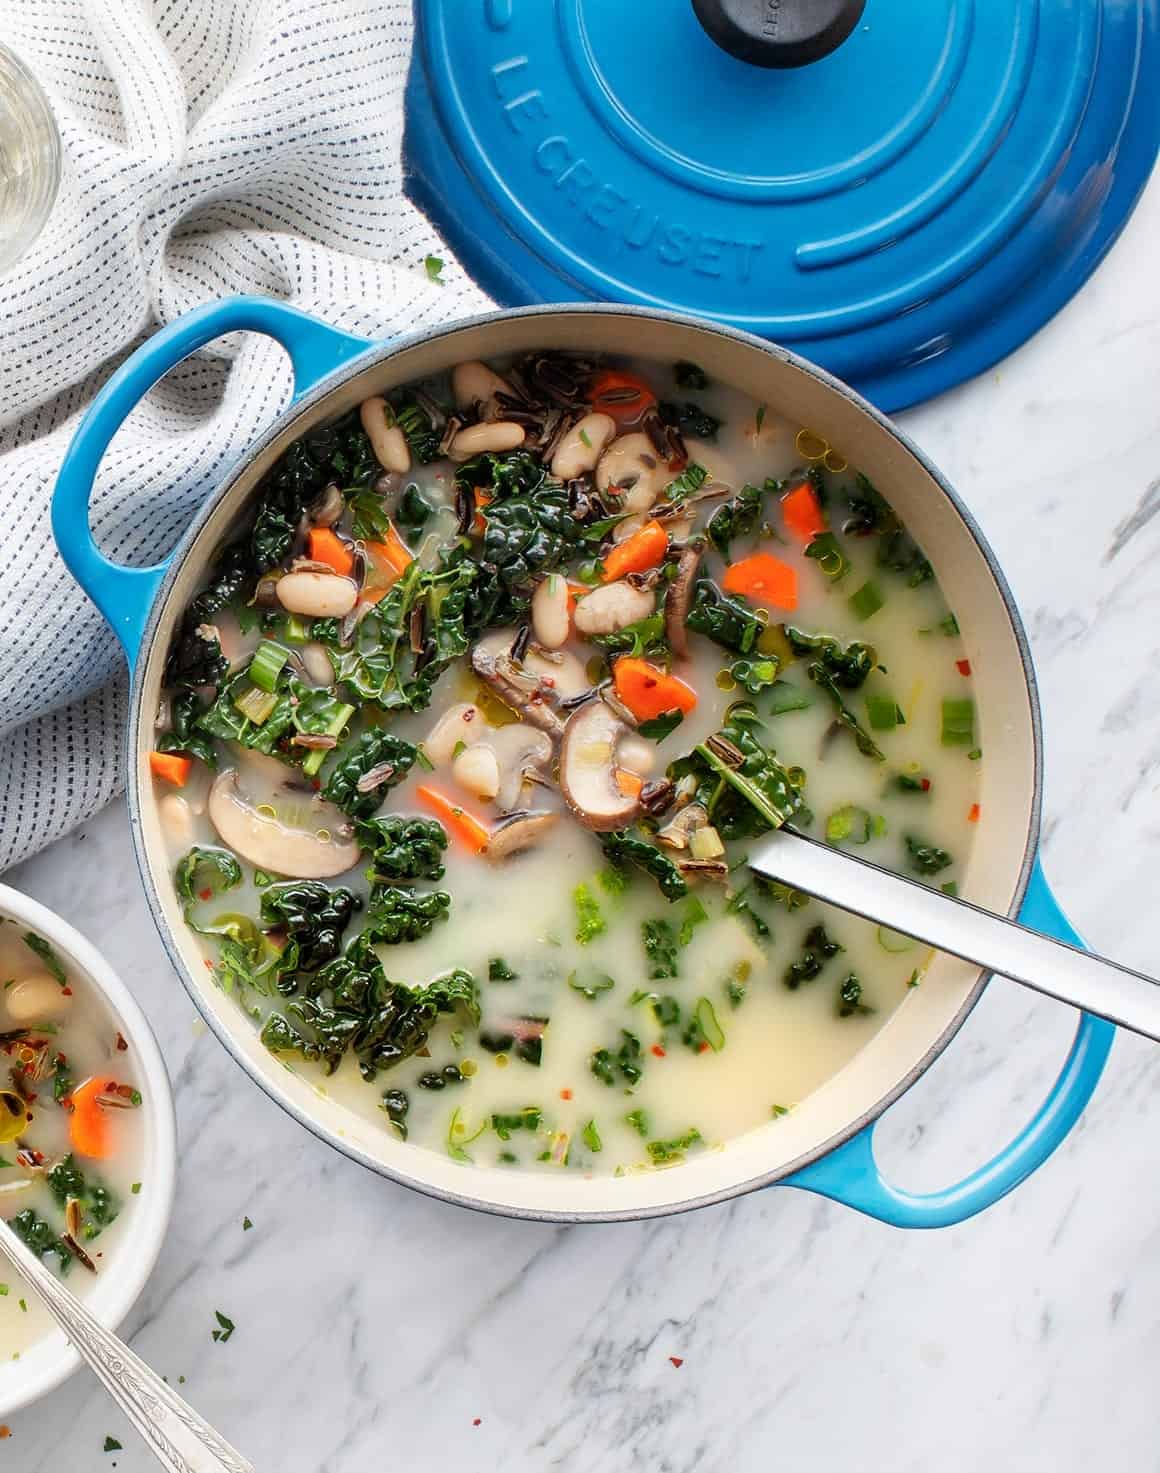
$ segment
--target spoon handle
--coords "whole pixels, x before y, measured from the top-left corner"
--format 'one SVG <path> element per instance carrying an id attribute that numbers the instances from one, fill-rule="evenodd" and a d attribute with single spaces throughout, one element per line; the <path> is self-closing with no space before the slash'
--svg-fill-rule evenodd
<path id="1" fill-rule="evenodd" d="M 783 827 L 767 836 L 747 862 L 757 872 L 1025 985 L 1160 1042 L 1160 981 L 1044 935 L 981 908 Z"/>
<path id="2" fill-rule="evenodd" d="M 90 1312 L 16 1236 L 6 1222 L 0 1221 L 0 1250 L 35 1289 L 72 1344 L 148 1444 L 162 1466 L 174 1473 L 255 1473 L 255 1469 L 117 1337 L 98 1322 Z"/>

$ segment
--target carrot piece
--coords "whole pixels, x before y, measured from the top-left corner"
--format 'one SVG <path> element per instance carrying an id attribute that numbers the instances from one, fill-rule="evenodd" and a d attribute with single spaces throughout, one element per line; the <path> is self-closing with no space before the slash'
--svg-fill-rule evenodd
<path id="1" fill-rule="evenodd" d="M 968 821 L 974 823 L 979 821 L 981 809 L 979 803 L 973 803 L 968 813 Z"/>
<path id="2" fill-rule="evenodd" d="M 624 795 L 633 798 L 639 797 L 644 785 L 644 779 L 638 774 L 628 769 L 617 766 L 614 770 L 614 776 L 618 790 Z"/>
<path id="3" fill-rule="evenodd" d="M 475 511 L 472 526 L 473 532 L 477 535 L 483 535 L 486 530 L 486 519 L 484 515 L 484 511 L 494 498 L 477 490 L 475 494 Z"/>
<path id="4" fill-rule="evenodd" d="M 149 767 L 154 776 L 177 787 L 183 787 L 187 782 L 192 766 L 192 759 L 185 755 L 155 751 L 150 751 L 149 756 Z"/>
<path id="5" fill-rule="evenodd" d="M 797 607 L 797 573 L 794 567 L 767 553 L 756 553 L 730 565 L 723 576 L 722 585 L 726 592 L 740 594 L 766 604 L 789 610 Z"/>
<path id="6" fill-rule="evenodd" d="M 609 370 L 597 374 L 590 384 L 589 401 L 594 410 L 607 414 L 619 424 L 635 422 L 657 404 L 656 396 L 644 380 L 627 372 Z"/>
<path id="7" fill-rule="evenodd" d="M 392 522 L 389 522 L 386 537 L 382 542 L 369 541 L 365 543 L 369 565 L 367 578 L 362 591 L 362 597 L 366 602 L 377 603 L 398 580 L 413 560 L 413 556 Z"/>
<path id="8" fill-rule="evenodd" d="M 663 671 L 641 658 L 626 656 L 617 660 L 614 669 L 614 687 L 617 697 L 639 721 L 650 720 L 675 709 L 684 714 L 692 710 L 697 704 L 697 693 L 682 680 Z"/>
<path id="9" fill-rule="evenodd" d="M 813 487 L 807 482 L 803 482 L 782 496 L 781 503 L 783 518 L 788 529 L 806 544 L 826 529 L 826 520 Z"/>
<path id="10" fill-rule="evenodd" d="M 103 1159 L 111 1156 L 113 1148 L 109 1120 L 97 1099 L 106 1091 L 108 1083 L 105 1076 L 90 1078 L 70 1093 L 69 1135 L 71 1145 L 78 1154 L 95 1159 Z"/>
<path id="11" fill-rule="evenodd" d="M 659 564 L 665 555 L 668 545 L 668 534 L 658 520 L 651 519 L 637 531 L 610 549 L 603 559 L 602 581 L 606 583 L 618 580 L 630 572 L 643 572 Z"/>
<path id="12" fill-rule="evenodd" d="M 416 794 L 445 824 L 460 841 L 473 853 L 480 854 L 486 850 L 490 841 L 490 831 L 484 823 L 438 789 L 426 785 L 416 788 Z"/>
<path id="13" fill-rule="evenodd" d="M 308 535 L 308 554 L 311 560 L 329 565 L 337 573 L 349 577 L 353 570 L 354 563 L 353 554 L 331 528 L 316 527 L 311 529 Z"/>

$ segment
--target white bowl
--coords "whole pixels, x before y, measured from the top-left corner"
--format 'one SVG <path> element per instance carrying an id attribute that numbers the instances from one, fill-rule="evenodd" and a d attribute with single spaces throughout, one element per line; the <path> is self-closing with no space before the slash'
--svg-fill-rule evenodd
<path id="1" fill-rule="evenodd" d="M 115 1246 L 103 1257 L 101 1273 L 85 1298 L 86 1305 L 108 1328 L 116 1328 L 132 1307 L 152 1272 L 165 1236 L 172 1208 L 176 1162 L 176 1125 L 169 1077 L 152 1029 L 127 987 L 91 943 L 57 914 L 10 887 L 0 885 L 0 916 L 13 920 L 44 937 L 103 1002 L 130 1048 L 142 1097 L 143 1131 L 141 1178 L 149 1187 L 126 1208 Z M 0 1362 L 0 1418 L 30 1404 L 65 1380 L 80 1364 L 80 1358 L 61 1331 L 53 1330 L 15 1361 Z"/>

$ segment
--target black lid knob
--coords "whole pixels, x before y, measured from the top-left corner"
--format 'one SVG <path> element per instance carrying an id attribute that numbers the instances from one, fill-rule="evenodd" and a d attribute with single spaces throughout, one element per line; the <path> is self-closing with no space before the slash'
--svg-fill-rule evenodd
<path id="1" fill-rule="evenodd" d="M 791 68 L 817 61 L 834 50 L 851 34 L 862 14 L 866 0 L 692 0 L 695 13 L 710 37 L 722 48 L 743 61 L 769 68 Z"/>

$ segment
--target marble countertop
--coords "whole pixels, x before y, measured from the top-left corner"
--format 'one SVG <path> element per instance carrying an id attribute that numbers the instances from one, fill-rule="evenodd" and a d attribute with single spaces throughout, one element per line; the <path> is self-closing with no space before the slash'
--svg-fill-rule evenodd
<path id="1" fill-rule="evenodd" d="M 649 1470 L 654 1473 L 874 1470 L 971 1473 L 991 1463 L 1017 1473 L 1157 1467 L 1154 1359 L 1160 1346 L 1160 1050 L 1121 1036 L 1089 1113 L 1050 1163 L 1003 1203 L 959 1228 L 925 1234 L 897 1232 L 800 1192 L 777 1189 L 669 1221 L 585 1228 L 519 1223 L 470 1214 L 382 1182 L 304 1133 L 244 1077 L 200 1022 L 164 955 L 138 885 L 123 803 L 4 878 L 65 914 L 105 952 L 142 1001 L 160 1037 L 175 1082 L 183 1159 L 173 1227 L 156 1273 L 126 1326 L 139 1350 L 264 1471 L 350 1473 L 391 1464 L 414 1470 Z M 1093 944 L 1142 969 L 1160 970 L 1151 929 L 1160 851 L 1160 581 L 1151 568 L 1160 547 L 1160 334 L 1160 182 L 1154 182 L 1120 243 L 1078 299 L 1000 368 L 902 419 L 965 496 L 998 553 L 1026 617 L 1041 683 L 1047 740 L 1045 864 L 1062 902 Z M 878 1137 L 885 1164 L 909 1187 L 942 1186 L 992 1152 L 1026 1119 L 1056 1074 L 1074 1023 L 1067 1009 L 995 982 L 952 1047 L 885 1120 Z M 155 1466 L 85 1372 L 16 1418 L 0 1461 L 29 1473 L 145 1472 Z M 237 1322 L 228 1344 L 210 1339 L 215 1308 Z M 126 1444 L 122 1453 L 101 1452 L 107 1433 Z"/>

